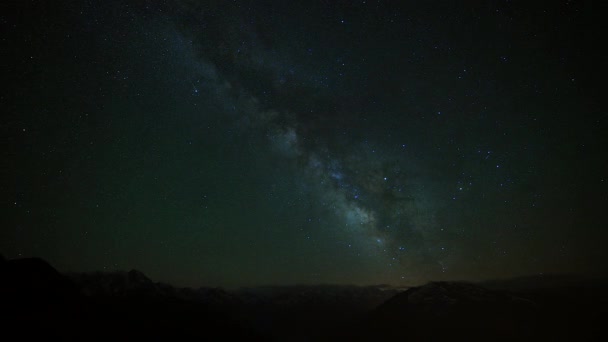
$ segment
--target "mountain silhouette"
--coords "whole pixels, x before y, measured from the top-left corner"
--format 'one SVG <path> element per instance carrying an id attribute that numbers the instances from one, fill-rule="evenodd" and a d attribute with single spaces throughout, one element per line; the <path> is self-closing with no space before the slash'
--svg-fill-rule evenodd
<path id="1" fill-rule="evenodd" d="M 202 303 L 184 300 L 175 296 L 167 295 L 162 286 L 154 283 L 139 271 L 85 274 L 65 276 L 41 259 L 0 260 L 0 299 L 8 318 L 1 321 L 4 336 L 19 336 L 26 339 L 95 340 L 176 339 L 213 339 L 262 340 L 258 334 L 236 318 Z"/>
<path id="2" fill-rule="evenodd" d="M 38 258 L 7 260 L 0 256 L 0 299 L 7 317 L 0 321 L 3 332 L 27 339 L 52 338 L 63 340 L 206 339 L 217 340 L 316 341 L 353 340 L 359 341 L 432 340 L 443 338 L 475 340 L 591 340 L 603 334 L 601 328 L 607 317 L 608 299 L 606 281 L 557 276 L 538 280 L 534 277 L 477 284 L 461 282 L 432 282 L 425 285 L 406 289 L 387 286 L 310 285 L 253 287 L 230 291 L 213 287 L 179 288 L 150 280 L 143 272 L 135 270 L 128 271 L 61 274 L 45 261 Z"/>
<path id="3" fill-rule="evenodd" d="M 494 336 L 516 338 L 527 337 L 526 324 L 538 314 L 538 306 L 530 300 L 513 295 L 506 292 L 490 290 L 473 284 L 453 282 L 433 282 L 423 286 L 412 288 L 391 298 L 374 310 L 369 320 L 367 329 L 375 333 L 379 332 L 385 337 L 438 337 L 459 335 L 471 337 Z"/>
<path id="4" fill-rule="evenodd" d="M 558 292 L 528 288 L 523 292 L 512 292 L 494 289 L 488 289 L 477 284 L 458 282 L 433 282 L 422 286 L 411 288 L 393 297 L 371 312 L 358 331 L 357 338 L 365 340 L 369 338 L 388 340 L 403 338 L 418 340 L 449 338 L 460 338 L 470 340 L 536 340 L 572 338 L 578 340 L 592 340 L 600 331 L 601 323 L 606 317 L 606 301 L 596 293 L 584 293 L 583 288 L 570 288 L 566 291 Z"/>

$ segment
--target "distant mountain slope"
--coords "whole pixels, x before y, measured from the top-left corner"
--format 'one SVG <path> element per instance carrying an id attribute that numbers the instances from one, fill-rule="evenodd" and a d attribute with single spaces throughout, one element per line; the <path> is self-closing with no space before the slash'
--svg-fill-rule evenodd
<path id="1" fill-rule="evenodd" d="M 594 293 L 586 293 L 581 289 L 570 288 L 570 292 L 557 294 L 552 291 L 546 291 L 539 294 L 529 293 L 523 294 L 485 288 L 476 284 L 457 282 L 434 282 L 418 287 L 412 288 L 391 298 L 372 312 L 362 325 L 356 336 L 364 340 L 372 337 L 379 340 L 406 339 L 420 340 L 446 338 L 459 338 L 479 340 L 538 340 L 572 338 L 578 340 L 591 340 L 599 333 L 606 316 L 606 303 L 599 300 L 605 289 Z"/>

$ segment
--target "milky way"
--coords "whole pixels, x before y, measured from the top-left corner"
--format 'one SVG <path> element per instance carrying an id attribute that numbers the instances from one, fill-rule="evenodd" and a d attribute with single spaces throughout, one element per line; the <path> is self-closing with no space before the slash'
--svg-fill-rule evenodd
<path id="1" fill-rule="evenodd" d="M 606 255 L 603 204 L 606 200 L 605 115 L 600 109 L 597 65 L 603 60 L 592 34 L 600 21 L 583 19 L 597 12 L 573 3 L 556 3 L 553 7 L 504 3 L 459 5 L 440 2 L 385 3 L 380 1 L 294 3 L 274 1 L 246 2 L 181 1 L 129 3 L 88 1 L 46 6 L 22 5 L 4 21 L 12 60 L 6 78 L 12 91 L 1 99 L 9 117 L 2 122 L 8 143 L 7 175 L 3 178 L 4 200 L 8 215 L 0 236 L 1 252 L 9 257 L 42 256 L 62 270 L 140 269 L 153 278 L 178 284 L 230 286 L 303 283 L 414 284 L 436 279 L 484 279 L 543 273 L 600 272 Z"/>
<path id="2" fill-rule="evenodd" d="M 195 92 L 203 91 L 212 93 L 215 100 L 225 105 L 232 114 L 229 120 L 245 134 L 255 131 L 266 139 L 266 145 L 261 146 L 262 152 L 275 153 L 283 162 L 295 166 L 291 175 L 306 188 L 312 188 L 312 200 L 320 204 L 331 223 L 329 229 L 335 230 L 347 246 L 357 250 L 357 254 L 381 259 L 390 267 L 398 267 L 413 263 L 422 264 L 432 250 L 433 237 L 440 229 L 434 218 L 435 196 L 432 181 L 425 176 L 420 164 L 404 144 L 388 152 L 381 146 L 367 140 L 351 141 L 335 150 L 329 147 L 324 135 L 345 134 L 341 127 L 332 127 L 330 132 L 317 133 L 314 126 L 325 116 L 339 115 L 335 110 L 323 108 L 328 111 L 321 114 L 300 113 L 296 110 L 265 108 L 256 96 L 240 83 L 233 85 L 204 54 L 197 56 L 197 44 L 185 36 L 173 37 L 186 46 L 178 53 L 191 56 L 193 68 L 191 83 L 198 85 Z M 271 74 L 271 85 L 268 92 L 280 92 L 286 81 L 281 76 L 281 68 L 272 63 L 265 63 L 264 58 L 275 59 L 266 51 L 248 51 L 244 48 L 233 47 L 237 52 L 235 64 L 246 63 L 242 68 Z M 238 34 L 248 41 L 246 45 L 261 45 L 246 28 Z M 430 270 L 435 266 L 443 267 L 441 260 L 429 260 L 437 265 L 425 263 Z M 308 116 L 307 123 L 299 122 L 300 116 Z M 313 97 L 309 105 L 314 108 L 316 104 Z M 295 75 L 294 69 L 290 69 L 287 74 Z M 313 81 L 323 76 L 312 76 Z M 407 270 L 401 270 L 401 274 L 407 274 Z M 319 214 L 312 210 L 309 215 Z M 258 59 L 252 61 L 254 54 Z"/>

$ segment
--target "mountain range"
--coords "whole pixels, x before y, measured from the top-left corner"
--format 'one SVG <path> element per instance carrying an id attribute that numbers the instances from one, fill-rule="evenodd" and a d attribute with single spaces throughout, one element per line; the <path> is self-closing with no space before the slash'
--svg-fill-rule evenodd
<path id="1" fill-rule="evenodd" d="M 529 340 L 562 339 L 593 340 L 604 333 L 601 326 L 607 317 L 606 281 L 570 276 L 529 277 L 479 283 L 455 282 L 432 282 L 422 286 L 397 288 L 386 285 L 370 286 L 327 285 L 307 286 L 273 286 L 244 288 L 231 291 L 213 287 L 181 288 L 153 281 L 140 271 L 80 273 L 62 274 L 42 259 L 35 258 L 8 260 L 0 257 L 0 298 L 6 316 L 1 321 L 3 331 L 11 331 L 24 338 L 57 338 L 61 340 L 128 340 L 148 338 L 155 339 L 225 339 L 275 341 L 368 340 L 392 340 L 396 339 L 423 340 L 450 337 L 484 340 Z"/>

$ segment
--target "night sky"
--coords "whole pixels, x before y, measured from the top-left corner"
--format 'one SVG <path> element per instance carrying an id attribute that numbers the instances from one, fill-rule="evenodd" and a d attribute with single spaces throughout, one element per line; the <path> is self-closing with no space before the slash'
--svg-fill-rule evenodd
<path id="1" fill-rule="evenodd" d="M 1 7 L 2 76 L 2 225 L 0 229 L 0 252 L 8 258 L 38 256 L 63 271 L 103 271 L 139 269 L 153 279 L 180 285 L 243 286 L 266 284 L 418 284 L 431 280 L 477 280 L 528 275 L 564 273 L 606 275 L 608 256 L 608 164 L 606 156 L 608 121 L 601 91 L 605 90 L 605 15 L 600 1 L 472 1 L 318 1 L 14 1 Z"/>

